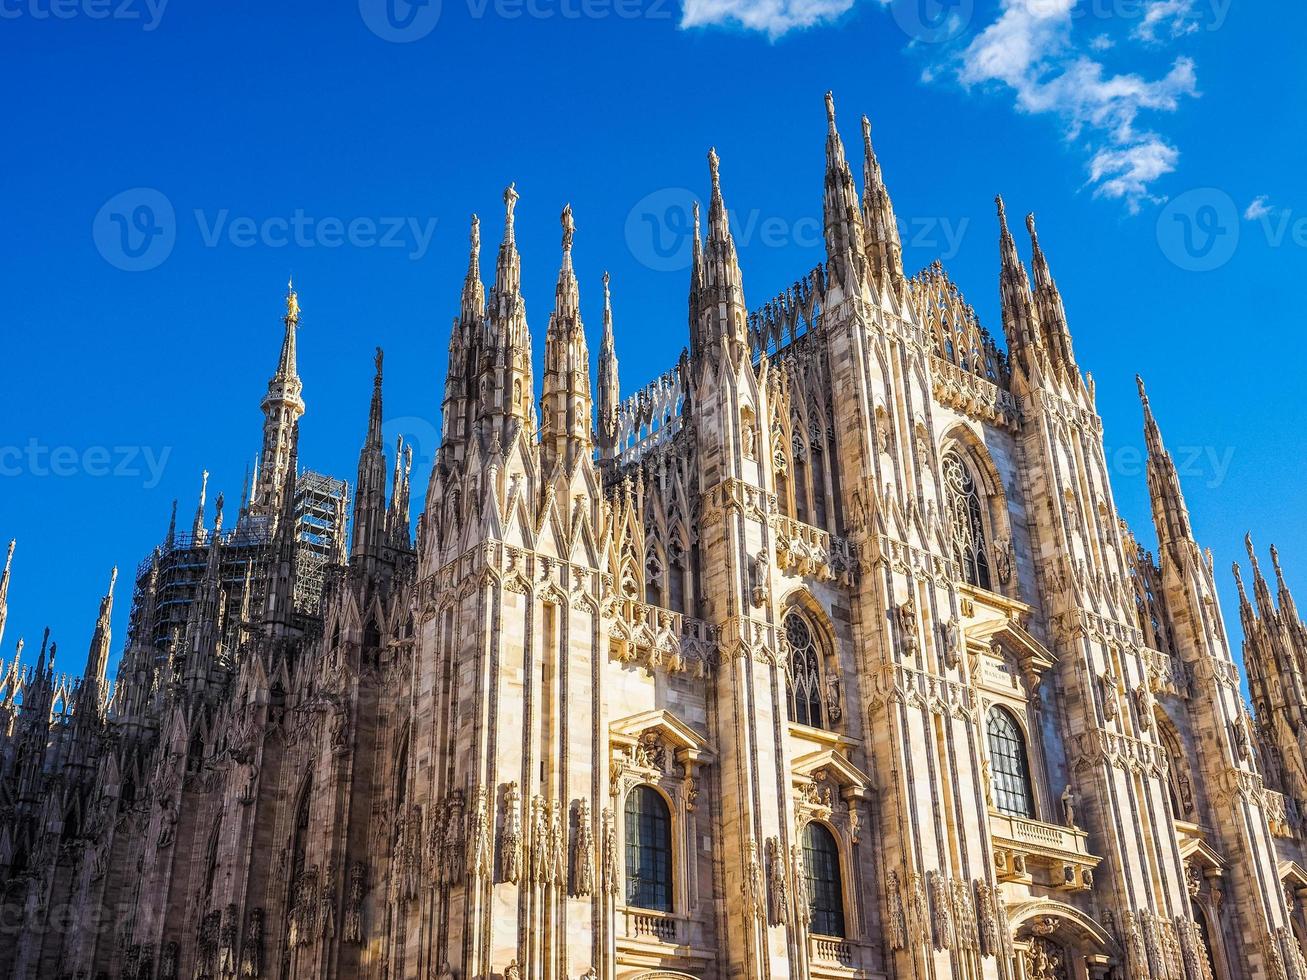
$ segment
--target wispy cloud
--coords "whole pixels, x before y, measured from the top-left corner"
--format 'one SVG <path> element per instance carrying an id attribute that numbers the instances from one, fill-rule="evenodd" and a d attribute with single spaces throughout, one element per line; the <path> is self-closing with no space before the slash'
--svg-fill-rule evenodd
<path id="1" fill-rule="evenodd" d="M 910 18 L 915 0 L 876 0 L 864 1 L 892 10 L 895 20 L 913 39 L 908 48 L 934 52 L 921 73 L 925 82 L 953 82 L 965 88 L 1007 92 L 1018 112 L 1056 117 L 1067 138 L 1085 147 L 1088 184 L 1095 196 L 1122 201 L 1133 212 L 1156 197 L 1151 189 L 1158 179 L 1176 170 L 1181 152 L 1167 137 L 1155 131 L 1156 115 L 1176 112 L 1185 98 L 1199 96 L 1194 60 L 1180 56 L 1151 77 L 1142 72 L 1109 69 L 1102 59 L 1111 51 L 1114 65 L 1193 32 L 1209 21 L 1213 30 L 1223 22 L 1231 0 L 1139 0 L 1130 29 L 1074 32 L 1075 21 L 1105 14 L 1090 6 L 1096 0 L 991 0 L 992 19 L 968 40 L 959 36 L 980 12 L 967 3 L 968 22 L 955 31 Z M 773 41 L 790 31 L 830 22 L 850 11 L 856 0 L 684 0 L 682 27 L 732 25 L 766 33 Z M 1151 126 L 1140 123 L 1144 113 L 1150 114 Z M 1121 46 L 1122 38 L 1136 43 Z"/>
<path id="2" fill-rule="evenodd" d="M 1141 18 L 1131 34 L 1138 39 L 1150 43 L 1156 43 L 1166 39 L 1174 39 L 1196 32 L 1199 28 L 1198 0 L 1147 0 Z"/>
<path id="3" fill-rule="evenodd" d="M 1011 90 L 1018 111 L 1033 114 L 1051 114 L 1061 119 L 1068 137 L 1090 146 L 1089 183 L 1097 196 L 1124 200 L 1132 211 L 1151 196 L 1150 185 L 1158 178 L 1176 169 L 1180 151 L 1159 134 L 1137 127 L 1141 111 L 1174 112 L 1183 97 L 1198 95 L 1193 60 L 1179 57 L 1164 76 L 1150 81 L 1138 73 L 1109 73 L 1104 64 L 1077 47 L 1071 33 L 1077 0 L 1003 0 L 1000 15 L 974 38 L 959 57 L 956 77 L 965 87 L 995 85 Z M 1188 0 L 1155 0 L 1159 3 L 1184 2 Z M 1102 48 L 1095 39 L 1089 46 Z"/>
<path id="4" fill-rule="evenodd" d="M 1271 205 L 1267 195 L 1259 195 L 1249 204 L 1244 213 L 1244 219 L 1251 221 L 1256 221 L 1270 216 L 1275 210 Z"/>
<path id="5" fill-rule="evenodd" d="M 765 33 L 773 40 L 792 30 L 806 28 L 834 21 L 853 7 L 854 0 L 684 0 L 681 27 L 721 26 L 732 25 Z"/>

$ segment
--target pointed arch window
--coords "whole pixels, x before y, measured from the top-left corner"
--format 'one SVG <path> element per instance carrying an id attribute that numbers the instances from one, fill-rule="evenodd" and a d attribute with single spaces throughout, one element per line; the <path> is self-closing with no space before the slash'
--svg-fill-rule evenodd
<path id="1" fill-rule="evenodd" d="M 844 938 L 845 934 L 842 882 L 838 846 L 830 830 L 820 823 L 812 822 L 805 828 L 803 846 L 811 916 L 811 929 L 815 934 Z"/>
<path id="2" fill-rule="evenodd" d="M 670 813 L 666 802 L 659 792 L 649 786 L 636 786 L 628 795 L 625 808 L 627 904 L 642 908 L 666 912 L 672 911 L 672 862 Z"/>
<path id="3" fill-rule="evenodd" d="M 951 520 L 953 547 L 965 579 L 968 583 L 987 590 L 992 588 L 989 556 L 984 527 L 984 509 L 972 471 L 958 452 L 951 450 L 943 458 L 943 473 Z"/>
<path id="4" fill-rule="evenodd" d="M 1030 780 L 1027 749 L 1021 729 L 1013 715 L 1005 708 L 995 706 L 988 711 L 986 726 L 992 771 L 994 804 L 1001 813 L 1027 818 L 1034 818 L 1033 794 Z"/>
<path id="5" fill-rule="evenodd" d="M 814 727 L 824 727 L 824 716 L 822 700 L 823 684 L 822 680 L 821 657 L 812 628 L 804 618 L 796 612 L 789 612 L 783 621 L 789 648 L 789 699 L 790 719 L 798 723 Z"/>

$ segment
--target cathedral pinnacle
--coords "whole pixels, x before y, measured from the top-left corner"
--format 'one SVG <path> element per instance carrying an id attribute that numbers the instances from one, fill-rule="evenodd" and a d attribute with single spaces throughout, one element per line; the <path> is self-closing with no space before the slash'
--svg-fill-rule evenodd
<path id="1" fill-rule="evenodd" d="M 863 205 L 864 236 L 873 274 L 881 288 L 898 288 L 905 280 L 902 262 L 902 250 L 897 220 L 879 162 L 872 143 L 872 127 L 869 119 L 864 114 L 862 121 L 864 152 L 864 172 Z"/>
<path id="2" fill-rule="evenodd" d="M 302 396 L 303 385 L 297 371 L 296 338 L 301 312 L 293 280 L 288 280 L 283 321 L 284 330 L 282 346 L 276 370 L 270 379 L 261 406 L 264 416 L 262 443 L 249 513 L 271 517 L 275 515 L 280 499 L 281 486 L 286 474 L 290 429 L 304 413 L 305 405 Z"/>
<path id="3" fill-rule="evenodd" d="M 202 540 L 204 533 L 204 519 L 209 472 L 205 468 L 202 472 L 202 483 L 195 517 L 192 526 L 192 543 L 197 544 Z"/>
<path id="4" fill-rule="evenodd" d="M 866 268 L 866 249 L 863 222 L 856 189 L 845 155 L 844 147 L 836 125 L 833 95 L 828 91 L 825 98 L 828 122 L 824 187 L 824 231 L 828 266 L 847 294 L 857 291 L 857 282 L 864 276 Z"/>
<path id="5" fill-rule="evenodd" d="M 618 363 L 615 351 L 615 341 L 611 301 L 609 272 L 603 274 L 604 301 L 603 328 L 599 364 L 599 442 L 605 459 L 615 457 L 619 424 L 618 414 L 619 398 Z"/>
<path id="6" fill-rule="evenodd" d="M 107 592 L 101 600 L 83 678 L 81 707 L 95 713 L 95 717 L 99 717 L 104 695 L 111 641 L 111 622 L 115 587 L 118 571 L 116 565 L 112 570 Z"/>
<path id="7" fill-rule="evenodd" d="M 6 558 L 3 571 L 0 575 L 0 641 L 3 640 L 4 629 L 7 616 L 7 600 L 11 575 L 12 562 L 17 540 L 12 538 L 8 545 Z"/>

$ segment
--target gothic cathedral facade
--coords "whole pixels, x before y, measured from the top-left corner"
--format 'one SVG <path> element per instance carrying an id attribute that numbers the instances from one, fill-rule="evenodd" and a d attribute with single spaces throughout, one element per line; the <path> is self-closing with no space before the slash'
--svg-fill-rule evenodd
<path id="1" fill-rule="evenodd" d="M 402 980 L 763 980 L 1306 980 L 1307 634 L 1276 564 L 1274 593 L 1253 557 L 1250 599 L 1239 582 L 1251 707 L 1246 708 L 1219 605 L 1213 562 L 1194 539 L 1178 476 L 1141 383 L 1157 553 L 1146 553 L 1117 515 L 1092 382 L 1076 363 L 1066 311 L 1030 216 L 1030 275 L 998 201 L 1003 351 L 938 264 L 906 276 L 893 207 L 863 119 L 864 186 L 856 188 L 829 97 L 823 202 L 826 262 L 764 305 L 748 306 L 714 152 L 706 234 L 696 214 L 685 351 L 667 374 L 621 399 L 607 276 L 596 386 L 581 315 L 569 208 L 537 402 L 510 186 L 491 288 L 482 287 L 478 223 L 449 347 L 439 447 L 415 529 L 409 523 L 411 453 L 384 446 L 380 351 L 347 535 L 344 492 L 314 495 L 299 466 L 298 299 L 289 292 L 281 357 L 265 398 L 260 466 L 229 529 L 201 503 L 189 535 L 173 529 L 136 574 L 129 636 L 109 685 L 111 584 L 81 679 L 58 673 L 48 639 L 34 668 L 15 656 L 0 679 L 0 977 L 95 980 Z"/>

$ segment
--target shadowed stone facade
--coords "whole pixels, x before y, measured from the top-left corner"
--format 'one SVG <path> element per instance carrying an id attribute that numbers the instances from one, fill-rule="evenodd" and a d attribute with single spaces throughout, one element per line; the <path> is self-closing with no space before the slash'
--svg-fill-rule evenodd
<path id="1" fill-rule="evenodd" d="M 482 287 L 478 222 L 450 342 L 439 449 L 414 534 L 409 528 L 411 452 L 385 452 L 380 350 L 346 537 L 344 496 L 318 549 L 321 583 L 305 591 L 297 432 L 305 404 L 295 362 L 298 299 L 289 292 L 281 357 L 265 398 L 261 463 L 231 531 L 201 505 L 181 558 L 175 528 L 137 576 L 129 636 L 109 690 L 111 583 L 81 680 L 59 674 L 47 641 L 34 669 L 13 658 L 0 688 L 0 863 L 4 921 L 0 977 L 137 980 L 785 978 L 936 980 L 1307 980 L 1302 948 L 1307 781 L 1307 634 L 1275 561 L 1276 597 L 1253 558 L 1251 599 L 1239 583 L 1254 720 L 1243 704 L 1209 558 L 1194 540 L 1177 475 L 1141 383 L 1158 552 L 1146 554 L 1116 514 L 1092 381 L 1077 366 L 1064 307 L 1031 218 L 1029 275 L 999 202 L 1003 352 L 939 264 L 907 278 L 891 203 L 864 120 L 864 187 L 856 189 L 829 97 L 824 192 L 826 263 L 762 306 L 748 306 L 714 152 L 706 234 L 696 213 L 687 346 L 673 369 L 622 401 L 607 276 L 596 386 L 591 383 L 568 209 L 538 401 L 514 228 L 518 194 L 510 186 L 491 288 Z M 163 569 L 195 568 L 184 589 L 163 589 Z M 0 582 L 0 632 L 10 567 Z"/>

